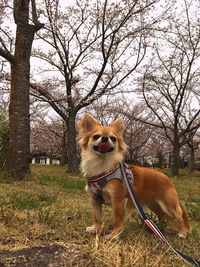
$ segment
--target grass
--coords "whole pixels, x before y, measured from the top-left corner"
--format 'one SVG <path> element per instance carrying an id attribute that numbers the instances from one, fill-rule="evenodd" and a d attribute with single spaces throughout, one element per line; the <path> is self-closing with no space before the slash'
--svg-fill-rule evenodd
<path id="1" fill-rule="evenodd" d="M 189 266 L 180 259 L 167 247 L 159 241 L 157 237 L 150 233 L 140 221 L 137 215 L 128 215 L 125 224 L 125 230 L 119 242 L 105 242 L 105 235 L 110 231 L 111 213 L 109 208 L 104 208 L 104 216 L 105 226 L 102 235 L 99 237 L 91 236 L 85 232 L 85 227 L 92 224 L 92 210 L 88 194 L 84 191 L 85 181 L 81 175 L 71 175 L 67 173 L 65 167 L 56 166 L 32 165 L 32 179 L 22 182 L 8 182 L 4 174 L 0 174 L 0 249 L 17 249 L 32 246 L 38 246 L 57 242 L 78 244 L 85 255 L 84 263 L 80 267 L 84 266 L 95 267 L 101 266 L 126 267 L 151 267 L 178 267 Z M 181 174 L 180 178 L 174 179 L 170 178 L 175 185 L 181 199 L 186 205 L 189 211 L 191 228 L 191 232 L 185 241 L 171 235 L 166 235 L 167 239 L 179 250 L 195 258 L 199 258 L 200 238 L 200 173 L 189 174 L 189 172 L 184 170 Z"/>

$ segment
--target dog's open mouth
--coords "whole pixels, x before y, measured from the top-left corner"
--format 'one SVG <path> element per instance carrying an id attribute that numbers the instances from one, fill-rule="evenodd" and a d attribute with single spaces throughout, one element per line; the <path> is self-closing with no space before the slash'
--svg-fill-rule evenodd
<path id="1" fill-rule="evenodd" d="M 104 154 L 110 152 L 112 152 L 114 150 L 114 146 L 113 148 L 108 142 L 101 142 L 100 144 L 96 145 L 93 146 L 93 149 L 98 152 Z"/>

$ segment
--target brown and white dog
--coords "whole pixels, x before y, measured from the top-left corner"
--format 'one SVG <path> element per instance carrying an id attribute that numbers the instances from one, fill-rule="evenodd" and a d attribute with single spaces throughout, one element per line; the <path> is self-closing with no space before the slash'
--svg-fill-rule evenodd
<path id="1" fill-rule="evenodd" d="M 113 170 L 123 161 L 127 148 L 123 138 L 123 133 L 125 127 L 121 119 L 117 119 L 108 126 L 103 126 L 95 119 L 91 115 L 87 114 L 79 121 L 78 126 L 79 134 L 80 138 L 79 143 L 81 147 L 81 168 L 83 173 L 87 178 L 89 182 L 95 178 L 110 172 Z M 189 231 L 188 213 L 186 209 L 179 199 L 176 190 L 166 175 L 150 168 L 145 168 L 132 165 L 128 165 L 134 176 L 133 190 L 144 208 L 153 211 L 157 216 L 162 224 L 165 219 L 171 226 L 171 230 L 178 232 L 179 237 L 185 237 Z M 119 236 L 123 230 L 124 221 L 126 208 L 134 208 L 134 205 L 128 195 L 127 190 L 123 182 L 113 178 L 100 188 L 102 194 L 101 199 L 94 196 L 93 192 L 91 192 L 93 199 L 94 223 L 91 227 L 87 227 L 87 232 L 97 233 L 102 228 L 102 204 L 111 205 L 113 213 L 113 229 L 110 238 L 115 238 Z"/>

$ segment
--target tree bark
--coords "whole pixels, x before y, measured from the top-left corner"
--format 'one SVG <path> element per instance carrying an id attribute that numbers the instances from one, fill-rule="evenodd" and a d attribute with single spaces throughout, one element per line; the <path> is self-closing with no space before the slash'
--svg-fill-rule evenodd
<path id="1" fill-rule="evenodd" d="M 6 58 L 11 64 L 11 87 L 9 111 L 9 142 L 8 151 L 6 159 L 6 169 L 14 180 L 23 180 L 30 172 L 30 163 L 31 159 L 30 152 L 30 129 L 29 106 L 30 69 L 30 60 L 32 45 L 34 39 L 34 35 L 43 25 L 37 19 L 35 3 L 35 0 L 31 0 L 32 6 L 32 16 L 34 23 L 34 25 L 29 24 L 29 8 L 30 0 L 14 0 L 14 11 L 13 13 L 15 22 L 17 27 L 16 30 L 15 51 L 14 55 Z"/>
<path id="2" fill-rule="evenodd" d="M 69 112 L 69 114 L 66 124 L 67 122 L 67 130 L 68 128 L 67 135 L 67 141 L 68 155 L 70 155 L 70 157 L 68 157 L 68 172 L 73 173 L 79 172 L 79 162 L 76 143 L 76 129 L 75 124 L 76 116 L 76 112 Z"/>
<path id="3" fill-rule="evenodd" d="M 171 174 L 174 176 L 178 176 L 179 174 L 179 155 L 180 149 L 179 144 L 178 133 L 175 132 L 174 135 L 173 148 L 172 155 L 171 170 Z"/>
<path id="4" fill-rule="evenodd" d="M 35 31 L 34 26 L 26 24 L 26 25 L 20 23 L 17 27 L 15 49 L 15 59 L 13 63 L 11 63 L 11 92 L 10 96 L 9 117 L 9 122 L 10 138 L 8 151 L 6 163 L 6 168 L 12 175 L 16 180 L 23 178 L 30 173 L 30 168 L 29 166 L 31 157 L 30 154 L 30 130 L 29 107 L 29 91 L 30 69 L 30 65 L 29 58 L 30 60 L 31 49 Z"/>

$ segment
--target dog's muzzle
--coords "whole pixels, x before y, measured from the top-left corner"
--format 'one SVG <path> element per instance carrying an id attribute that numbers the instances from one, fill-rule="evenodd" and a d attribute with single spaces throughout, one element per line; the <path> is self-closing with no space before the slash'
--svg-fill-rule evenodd
<path id="1" fill-rule="evenodd" d="M 115 149 L 114 148 L 110 143 L 106 142 L 102 142 L 97 145 L 94 145 L 93 147 L 94 151 L 96 151 L 102 154 L 109 153 L 107 152 L 111 152 Z"/>

